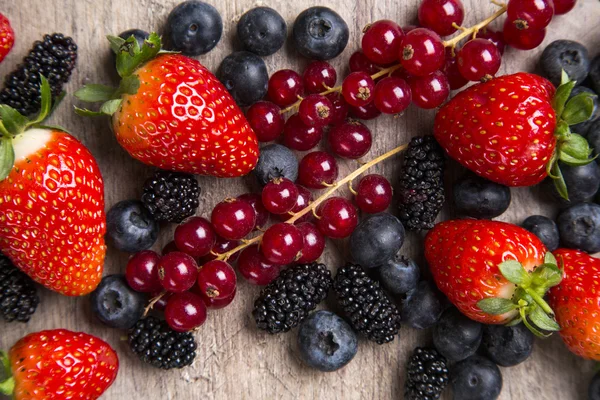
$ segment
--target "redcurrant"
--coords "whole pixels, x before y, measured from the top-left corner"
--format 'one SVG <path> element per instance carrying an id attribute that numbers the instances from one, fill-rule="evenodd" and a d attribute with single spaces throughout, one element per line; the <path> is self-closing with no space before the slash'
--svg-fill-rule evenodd
<path id="1" fill-rule="evenodd" d="M 448 48 L 447 51 L 445 65 L 442 71 L 446 76 L 451 90 L 456 90 L 461 88 L 466 85 L 469 81 L 463 77 L 458 68 L 457 60 L 456 56 L 452 54 L 452 49 Z"/>
<path id="2" fill-rule="evenodd" d="M 374 88 L 374 82 L 370 75 L 364 72 L 353 72 L 346 77 L 342 85 L 342 94 L 349 105 L 356 107 L 365 105 L 371 102 Z"/>
<path id="3" fill-rule="evenodd" d="M 370 60 L 362 51 L 358 50 L 352 54 L 349 60 L 349 67 L 351 72 L 362 72 L 366 73 L 370 76 L 375 74 L 380 71 L 380 67 Z"/>
<path id="4" fill-rule="evenodd" d="M 334 183 L 338 175 L 338 168 L 336 160 L 331 154 L 321 151 L 317 151 L 306 154 L 299 163 L 298 182 L 299 183 L 309 188 L 318 189 Z"/>
<path id="5" fill-rule="evenodd" d="M 492 79 L 499 69 L 501 64 L 502 55 L 496 45 L 487 39 L 477 38 L 467 42 L 457 53 L 457 58 L 458 68 L 462 76 L 471 81 L 486 81 Z"/>
<path id="6" fill-rule="evenodd" d="M 292 217 L 297 213 L 301 211 L 305 208 L 311 203 L 312 199 L 312 193 L 307 189 L 300 185 L 296 185 L 299 193 L 297 198 L 296 203 L 290 212 L 281 215 L 282 219 L 286 220 Z M 312 215 L 311 213 L 306 213 L 295 222 L 298 223 L 309 221 Z"/>
<path id="7" fill-rule="evenodd" d="M 206 263 L 210 261 L 215 260 L 217 256 L 228 252 L 239 246 L 240 242 L 237 240 L 230 240 L 217 236 L 215 243 L 210 253 L 204 256 L 199 258 L 197 262 L 200 267 Z M 239 251 L 229 257 L 228 262 L 235 262 L 239 255 Z"/>
<path id="8" fill-rule="evenodd" d="M 238 265 L 238 269 L 241 275 L 250 283 L 256 285 L 267 285 L 277 277 L 281 269 L 281 265 L 272 263 L 266 259 L 259 249 L 258 245 L 252 245 L 243 250 L 239 258 Z"/>
<path id="9" fill-rule="evenodd" d="M 138 292 L 148 293 L 153 292 L 160 291 L 162 287 L 158 274 L 158 265 L 160 258 L 158 254 L 150 250 L 146 250 L 137 253 L 132 256 L 127 263 L 125 275 L 129 286 L 134 290 Z"/>
<path id="10" fill-rule="evenodd" d="M 317 209 L 318 220 L 317 221 L 317 226 L 320 232 L 326 236 L 332 238 L 344 238 L 349 236 L 354 230 L 358 223 L 358 217 L 356 207 L 349 201 L 342 197 L 331 197 L 323 202 Z"/>
<path id="11" fill-rule="evenodd" d="M 172 295 L 167 302 L 165 310 L 165 319 L 168 324 L 174 331 L 181 332 L 187 332 L 199 327 L 205 322 L 207 315 L 207 310 L 205 305 L 201 298 L 196 294 L 189 292 L 177 293 Z"/>
<path id="12" fill-rule="evenodd" d="M 381 115 L 381 111 L 379 111 L 373 102 L 366 105 L 357 107 L 350 107 L 350 114 L 354 117 L 361 120 L 371 120 L 376 118 Z"/>
<path id="13" fill-rule="evenodd" d="M 365 27 L 364 34 L 362 38 L 362 50 L 367 58 L 377 64 L 388 64 L 396 61 L 398 57 L 401 40 L 404 34 L 398 24 L 389 20 L 379 20 Z"/>
<path id="14" fill-rule="evenodd" d="M 422 0 L 418 10 L 418 17 L 420 25 L 424 27 L 432 30 L 441 36 L 446 36 L 450 35 L 456 31 L 454 24 L 461 26 L 464 19 L 464 8 L 461 0 Z"/>
<path id="15" fill-rule="evenodd" d="M 313 61 L 306 68 L 303 75 L 304 87 L 307 92 L 312 94 L 322 92 L 329 88 L 335 86 L 337 79 L 337 73 L 331 64 L 324 61 Z"/>
<path id="16" fill-rule="evenodd" d="M 386 114 L 398 114 L 404 111 L 411 103 L 411 92 L 408 83 L 403 79 L 393 76 L 385 78 L 378 82 L 375 88 L 374 97 L 373 101 L 376 107 L 382 112 Z"/>
<path id="17" fill-rule="evenodd" d="M 439 106 L 448 98 L 450 91 L 448 80 L 444 74 L 440 71 L 436 71 L 430 75 L 421 77 L 415 77 L 410 80 L 409 84 L 411 88 L 413 103 L 417 106 L 424 109 L 431 109 Z"/>
<path id="18" fill-rule="evenodd" d="M 286 122 L 283 137 L 283 144 L 288 148 L 299 151 L 307 151 L 317 146 L 320 142 L 323 136 L 323 127 L 319 126 L 307 126 L 302 120 L 298 114 L 293 114 Z"/>
<path id="19" fill-rule="evenodd" d="M 496 45 L 501 54 L 504 54 L 505 44 L 502 32 L 497 32 L 493 30 L 486 27 L 477 33 L 477 38 L 487 39 Z"/>
<path id="20" fill-rule="evenodd" d="M 270 212 L 274 214 L 284 214 L 292 210 L 296 203 L 299 193 L 299 192 L 295 184 L 290 180 L 286 178 L 275 178 L 264 186 L 262 193 L 262 202 L 265 208 Z"/>
<path id="21" fill-rule="evenodd" d="M 333 117 L 332 112 L 333 106 L 330 100 L 325 96 L 318 94 L 311 94 L 303 99 L 300 104 L 298 114 L 304 124 L 308 126 L 322 127 L 328 125 Z"/>
<path id="22" fill-rule="evenodd" d="M 303 95 L 303 84 L 300 75 L 295 71 L 288 69 L 279 70 L 270 77 L 268 85 L 268 95 L 270 100 L 281 107 L 286 107 L 297 101 L 299 96 Z"/>
<path id="23" fill-rule="evenodd" d="M 531 29 L 521 30 L 508 20 L 506 20 L 503 30 L 504 41 L 510 46 L 520 50 L 530 50 L 539 46 L 544 40 L 546 33 L 546 29 L 537 30 Z"/>
<path id="24" fill-rule="evenodd" d="M 534 30 L 540 30 L 546 28 L 550 23 L 554 14 L 554 5 L 552 0 L 509 0 L 507 8 L 507 21 L 509 21 L 521 30 L 525 30 L 529 29 Z"/>
<path id="25" fill-rule="evenodd" d="M 168 301 L 172 296 L 174 293 L 169 292 L 165 292 L 161 291 L 154 292 L 150 295 L 152 299 L 156 298 L 160 296 L 160 298 L 155 302 L 154 303 L 152 307 L 153 310 L 164 311 L 168 302 Z"/>
<path id="26" fill-rule="evenodd" d="M 168 243 L 162 248 L 161 253 L 163 255 L 165 255 L 169 253 L 174 252 L 180 251 L 177 247 L 174 240 Z"/>
<path id="27" fill-rule="evenodd" d="M 301 232 L 295 225 L 284 223 L 277 223 L 268 228 L 263 235 L 261 242 L 261 250 L 266 259 L 271 262 L 282 265 L 289 264 L 295 260 L 303 248 L 303 237 Z"/>
<path id="28" fill-rule="evenodd" d="M 423 76 L 428 75 L 439 69 L 444 65 L 445 57 L 445 47 L 439 35 L 429 29 L 423 28 L 418 28 L 411 31 L 403 37 L 400 52 L 400 61 L 402 65 L 411 75 L 418 76 Z"/>
<path id="29" fill-rule="evenodd" d="M 230 304 L 233 300 L 236 292 L 237 280 L 235 272 L 231 265 L 226 262 L 217 260 L 213 260 L 203 265 L 198 274 L 198 285 L 200 296 L 208 308 L 216 309 L 225 307 Z"/>
<path id="30" fill-rule="evenodd" d="M 163 288 L 168 291 L 178 293 L 187 291 L 192 287 L 197 278 L 198 270 L 198 266 L 195 260 L 187 254 L 180 252 L 173 252 L 161 257 L 158 263 L 158 276 Z"/>
<path id="31" fill-rule="evenodd" d="M 262 203 L 262 198 L 260 194 L 252 193 L 247 193 L 237 197 L 238 200 L 244 201 L 251 205 L 255 211 L 256 219 L 254 230 L 257 230 L 266 227 L 269 219 L 269 213 L 264 207 Z"/>
<path id="32" fill-rule="evenodd" d="M 360 180 L 356 189 L 355 202 L 359 209 L 363 212 L 373 214 L 385 211 L 389 206 L 391 204 L 393 191 L 390 183 L 385 177 L 375 174 L 365 176 Z"/>
<path id="33" fill-rule="evenodd" d="M 402 30 L 405 35 L 409 32 L 413 30 L 418 28 L 418 26 L 414 25 L 406 25 L 402 27 Z"/>
<path id="34" fill-rule="evenodd" d="M 332 119 L 330 123 L 333 125 L 338 124 L 344 122 L 347 117 L 349 109 L 348 106 L 340 92 L 332 92 L 325 96 L 332 102 Z"/>
<path id="35" fill-rule="evenodd" d="M 567 13 L 571 11 L 575 6 L 577 2 L 577 0 L 554 0 L 554 11 L 555 15 L 562 15 Z"/>
<path id="36" fill-rule="evenodd" d="M 309 222 L 305 222 L 297 225 L 298 228 L 303 236 L 303 246 L 301 255 L 296 262 L 301 263 L 310 263 L 316 261 L 323 253 L 325 246 L 325 238 L 315 225 Z"/>
<path id="37" fill-rule="evenodd" d="M 174 234 L 174 240 L 178 249 L 181 251 L 194 257 L 202 257 L 209 253 L 215 243 L 216 235 L 209 221 L 201 217 L 192 217 L 177 227 Z"/>
<path id="38" fill-rule="evenodd" d="M 329 131 L 328 140 L 331 151 L 336 155 L 343 158 L 356 159 L 363 157 L 370 149 L 372 144 L 372 134 L 368 127 L 356 120 L 350 120 L 334 127 Z"/>
<path id="39" fill-rule="evenodd" d="M 253 230 L 256 224 L 256 212 L 252 205 L 246 201 L 228 198 L 216 205 L 212 211 L 211 220 L 213 227 L 216 233 L 224 238 L 232 240 L 238 240 L 243 238 Z"/>
<path id="40" fill-rule="evenodd" d="M 265 101 L 260 101 L 253 104 L 248 110 L 246 115 L 249 123 L 256 135 L 257 139 L 261 142 L 269 142 L 278 138 L 282 132 L 285 122 L 280 107 L 273 103 Z"/>

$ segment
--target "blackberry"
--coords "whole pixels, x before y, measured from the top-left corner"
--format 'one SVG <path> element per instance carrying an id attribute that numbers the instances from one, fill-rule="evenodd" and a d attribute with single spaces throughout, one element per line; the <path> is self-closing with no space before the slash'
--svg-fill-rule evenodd
<path id="1" fill-rule="evenodd" d="M 159 170 L 154 173 L 154 175 L 145 182 L 141 199 L 143 203 L 157 221 L 167 221 L 177 223 L 181 222 L 188 217 L 194 215 L 199 205 L 200 188 L 196 179 L 193 175 L 181 173 Z"/>
<path id="2" fill-rule="evenodd" d="M 166 322 L 153 317 L 147 317 L 147 318 L 139 320 L 129 332 L 128 337 L 130 346 L 133 352 L 143 361 L 157 368 L 166 370 L 176 368 L 181 368 L 191 365 L 196 356 L 197 345 L 192 334 L 188 332 L 183 333 L 174 331 L 170 328 Z"/>
<path id="3" fill-rule="evenodd" d="M 434 222 L 443 205 L 445 199 L 443 181 L 444 167 L 445 163 L 443 150 L 436 141 L 432 135 L 412 138 L 404 155 L 404 164 L 398 192 L 400 200 L 399 208 L 400 212 L 399 218 L 408 230 L 417 230 L 432 229 Z"/>
<path id="4" fill-rule="evenodd" d="M 445 358 L 432 348 L 423 348 L 417 347 L 408 362 L 407 369 L 407 379 L 405 389 L 405 400 L 429 400 L 438 399 L 449 382 L 449 373 Z"/>
<path id="5" fill-rule="evenodd" d="M 352 327 L 365 335 L 370 340 L 380 344 L 391 342 L 400 329 L 400 315 L 397 308 L 380 287 L 379 282 L 369 277 L 360 265 L 349 263 L 339 269 L 333 284 L 337 298 L 345 313 L 349 317 Z"/>
<path id="6" fill-rule="evenodd" d="M 300 264 L 282 271 L 279 276 L 264 289 L 254 303 L 253 315 L 258 328 L 266 331 L 271 334 L 286 332 L 295 327 L 307 317 L 308 313 L 316 308 L 319 303 L 325 299 L 332 284 L 331 273 L 324 264 L 310 263 L 312 264 Z"/>
<path id="7" fill-rule="evenodd" d="M 39 299 L 36 288 L 33 281 L 24 273 L 17 268 L 7 257 L 0 253 L 0 313 L 6 322 L 11 322 L 15 321 L 24 322 L 28 322 L 31 316 L 34 314 L 39 303 Z"/>
<path id="8" fill-rule="evenodd" d="M 38 113 L 41 107 L 40 84 L 40 74 L 47 78 L 50 85 L 53 101 L 59 97 L 63 89 L 63 85 L 67 83 L 76 64 L 77 56 L 77 46 L 71 38 L 59 33 L 55 33 L 51 35 L 44 35 L 43 41 L 36 41 L 29 53 L 15 71 L 7 76 L 4 83 L 4 87 L 0 92 L 0 104 L 5 104 L 15 109 L 25 116 L 29 116 Z"/>

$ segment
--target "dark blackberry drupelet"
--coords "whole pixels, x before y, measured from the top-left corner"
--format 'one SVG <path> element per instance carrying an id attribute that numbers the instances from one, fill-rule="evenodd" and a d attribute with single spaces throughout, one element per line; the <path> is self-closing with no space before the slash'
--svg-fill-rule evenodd
<path id="1" fill-rule="evenodd" d="M 445 358 L 432 348 L 423 348 L 417 347 L 408 362 L 407 369 L 407 379 L 405 389 L 405 400 L 431 400 L 438 399 L 443 391 L 449 383 L 449 373 Z"/>
<path id="2" fill-rule="evenodd" d="M 42 41 L 36 41 L 29 53 L 15 71 L 7 76 L 4 83 L 4 87 L 0 92 L 0 104 L 5 104 L 15 109 L 25 116 L 29 116 L 38 113 L 41 105 L 40 88 L 40 74 L 47 78 L 51 88 L 53 102 L 60 95 L 63 89 L 63 85 L 67 83 L 76 64 L 77 56 L 77 46 L 71 38 L 59 33 L 44 36 Z"/>
<path id="3" fill-rule="evenodd" d="M 130 331 L 128 336 L 130 347 L 135 354 L 143 361 L 157 368 L 166 370 L 176 368 L 181 368 L 191 365 L 196 356 L 197 345 L 192 334 L 188 332 L 184 333 L 173 331 L 166 322 L 153 317 L 148 317 L 138 321 Z"/>
<path id="4" fill-rule="evenodd" d="M 297 265 L 282 271 L 277 279 L 270 283 L 261 293 L 254 304 L 253 314 L 258 328 L 273 334 L 286 332 L 295 327 L 307 317 L 309 312 L 315 309 L 319 303 L 325 299 L 332 284 L 331 273 L 324 264 L 312 263 Z"/>
<path id="5" fill-rule="evenodd" d="M 338 301 L 349 318 L 353 328 L 362 333 L 370 340 L 382 344 L 392 341 L 400 328 L 400 315 L 398 309 L 380 287 L 379 282 L 370 278 L 359 264 L 347 264 L 339 269 L 333 283 Z"/>
<path id="6" fill-rule="evenodd" d="M 404 165 L 398 191 L 400 200 L 399 207 L 400 212 L 399 217 L 407 230 L 417 230 L 432 229 L 434 221 L 442 207 L 445 199 L 443 183 L 443 179 L 445 162 L 443 150 L 436 141 L 432 135 L 412 138 L 404 155 Z"/>
<path id="7" fill-rule="evenodd" d="M 144 205 L 150 212 L 157 221 L 165 221 L 177 223 L 181 222 L 186 218 L 194 215 L 199 205 L 200 188 L 196 179 L 193 175 L 181 173 L 159 170 L 154 173 L 154 175 L 145 182 L 141 199 Z"/>
<path id="8" fill-rule="evenodd" d="M 24 322 L 28 322 L 31 316 L 34 314 L 39 303 L 39 299 L 34 282 L 24 273 L 17 268 L 7 257 L 0 253 L 0 313 L 6 322 L 11 322 L 15 321 Z"/>

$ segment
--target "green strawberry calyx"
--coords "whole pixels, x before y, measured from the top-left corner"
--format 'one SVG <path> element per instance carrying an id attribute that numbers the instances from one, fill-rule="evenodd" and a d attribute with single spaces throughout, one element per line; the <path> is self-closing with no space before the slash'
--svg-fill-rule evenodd
<path id="1" fill-rule="evenodd" d="M 554 317 L 554 313 L 543 297 L 550 288 L 559 284 L 562 279 L 562 272 L 558 267 L 556 258 L 548 251 L 544 258 L 544 263 L 536 268 L 533 272 L 527 272 L 521 263 L 515 260 L 507 260 L 497 266 L 506 280 L 516 285 L 516 289 L 511 298 L 493 297 L 481 300 L 476 304 L 483 312 L 493 315 L 503 315 L 509 313 L 516 314 L 506 325 L 512 326 L 522 322 L 522 323 L 537 336 L 542 337 L 550 336 L 546 332 L 560 331 L 560 327 Z"/>
<path id="2" fill-rule="evenodd" d="M 81 101 L 89 103 L 102 103 L 98 111 L 75 107 L 75 112 L 79 115 L 88 117 L 105 116 L 112 116 L 119 108 L 122 102 L 122 96 L 126 94 L 132 95 L 136 94 L 140 86 L 140 82 L 138 76 L 134 73 L 137 69 L 160 54 L 173 53 L 162 50 L 162 41 L 160 36 L 156 33 L 151 33 L 141 47 L 133 35 L 126 39 L 113 36 L 106 36 L 109 42 L 112 50 L 116 56 L 116 68 L 121 80 L 119 87 L 113 87 L 100 84 L 91 84 L 85 85 L 75 92 L 75 96 Z"/>
<path id="3" fill-rule="evenodd" d="M 548 176 L 552 178 L 559 194 L 565 199 L 569 200 L 567 187 L 560 169 L 559 161 L 570 166 L 582 166 L 591 162 L 595 159 L 590 157 L 592 152 L 587 141 L 583 136 L 571 131 L 570 127 L 590 119 L 594 110 L 594 95 L 586 92 L 581 93 L 569 99 L 576 82 L 570 79 L 563 69 L 561 83 L 557 89 L 552 102 L 557 118 L 557 125 L 554 134 L 557 139 L 556 149 L 547 167 Z"/>
<path id="4" fill-rule="evenodd" d="M 12 395 L 14 391 L 15 385 L 15 381 L 12 375 L 10 365 L 10 361 L 6 353 L 0 350 L 0 394 L 8 396 Z"/>

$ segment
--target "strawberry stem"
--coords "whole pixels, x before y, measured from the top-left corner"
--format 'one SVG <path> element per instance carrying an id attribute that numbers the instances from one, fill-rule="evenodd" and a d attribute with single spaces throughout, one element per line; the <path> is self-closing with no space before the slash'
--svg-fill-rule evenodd
<path id="1" fill-rule="evenodd" d="M 15 381 L 13 376 L 12 376 L 9 359 L 6 353 L 0 350 L 0 359 L 2 366 L 2 370 L 0 376 L 8 377 L 4 381 L 0 381 L 0 394 L 8 396 L 12 395 L 14 391 L 15 385 Z"/>
<path id="2" fill-rule="evenodd" d="M 530 288 L 526 288 L 528 289 L 525 289 L 526 293 L 531 296 L 537 305 L 542 308 L 543 311 L 551 317 L 554 317 L 554 312 L 550 306 L 548 304 L 536 291 Z"/>

